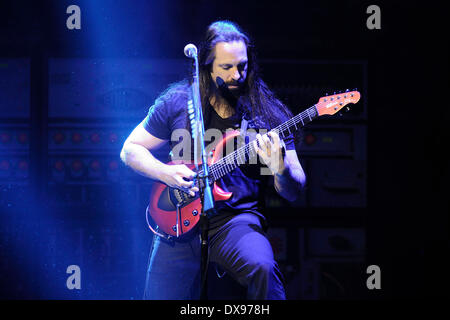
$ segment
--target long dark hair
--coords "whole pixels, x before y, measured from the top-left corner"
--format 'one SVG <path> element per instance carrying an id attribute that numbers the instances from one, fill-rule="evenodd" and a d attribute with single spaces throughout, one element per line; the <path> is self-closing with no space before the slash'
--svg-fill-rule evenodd
<path id="1" fill-rule="evenodd" d="M 216 92 L 215 85 L 211 77 L 212 66 L 214 59 L 214 49 L 217 43 L 222 42 L 242 41 L 246 44 L 248 61 L 247 72 L 247 76 L 243 85 L 242 95 L 239 99 L 238 109 L 237 111 L 239 116 L 245 115 L 248 120 L 252 119 L 256 123 L 257 127 L 271 130 L 293 116 L 289 109 L 280 101 L 261 78 L 259 74 L 259 69 L 256 60 L 256 56 L 255 49 L 248 35 L 245 33 L 233 22 L 224 20 L 225 21 L 217 21 L 209 25 L 204 40 L 199 46 L 198 61 L 199 59 L 199 81 L 202 106 L 205 122 L 208 121 L 210 113 L 209 100 Z M 179 82 L 171 84 L 158 98 L 168 98 L 172 96 L 177 96 L 177 93 L 187 93 L 190 85 L 189 80 L 186 79 Z M 297 140 L 298 138 L 299 130 L 293 137 Z M 188 115 L 186 113 L 187 125 L 189 127 Z"/>
<path id="2" fill-rule="evenodd" d="M 209 98 L 215 93 L 214 83 L 211 78 L 212 65 L 214 60 L 214 49 L 217 43 L 222 42 L 243 41 L 247 48 L 247 55 L 248 59 L 247 74 L 242 93 L 242 99 L 243 103 L 239 105 L 244 109 L 236 111 L 246 112 L 253 119 L 258 121 L 261 126 L 269 129 L 273 128 L 292 117 L 292 113 L 275 95 L 261 78 L 259 74 L 259 69 L 256 60 L 256 55 L 254 46 L 248 35 L 242 31 L 240 27 L 233 22 L 224 20 L 226 21 L 216 21 L 209 25 L 204 40 L 199 47 L 199 76 L 200 90 L 202 98 L 202 106 L 209 106 Z"/>

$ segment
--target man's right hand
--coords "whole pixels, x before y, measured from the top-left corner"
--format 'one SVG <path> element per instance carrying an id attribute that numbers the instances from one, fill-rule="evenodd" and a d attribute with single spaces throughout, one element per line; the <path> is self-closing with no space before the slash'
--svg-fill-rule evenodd
<path id="1" fill-rule="evenodd" d="M 161 181 L 170 187 L 177 188 L 183 191 L 188 193 L 192 196 L 195 196 L 195 192 L 199 191 L 198 187 L 194 186 L 194 182 L 193 179 L 197 174 L 193 171 L 183 164 L 178 165 L 166 165 L 161 175 Z"/>
<path id="2" fill-rule="evenodd" d="M 121 158 L 124 163 L 140 174 L 149 178 L 160 181 L 170 187 L 177 188 L 193 196 L 199 191 L 198 187 L 194 187 L 192 179 L 196 176 L 196 173 L 183 164 L 171 165 L 164 164 L 154 157 L 151 152 L 166 144 L 167 140 L 160 139 L 150 134 L 144 127 L 144 121 L 136 127 L 124 143 L 121 153 Z"/>

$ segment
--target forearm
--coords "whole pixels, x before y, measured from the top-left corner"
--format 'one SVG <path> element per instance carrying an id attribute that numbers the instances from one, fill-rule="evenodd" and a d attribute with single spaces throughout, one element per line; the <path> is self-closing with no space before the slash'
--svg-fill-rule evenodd
<path id="1" fill-rule="evenodd" d="M 122 149 L 120 156 L 122 161 L 136 172 L 139 174 L 152 179 L 161 181 L 167 165 L 166 165 L 154 157 L 149 150 L 142 146 L 134 143 L 126 143 Z"/>
<path id="2" fill-rule="evenodd" d="M 284 169 L 274 175 L 274 186 L 277 192 L 284 198 L 289 201 L 293 201 L 297 199 L 302 191 L 304 187 L 306 182 L 306 178 L 303 169 L 300 167 L 294 167 L 287 165 L 285 165 Z"/>

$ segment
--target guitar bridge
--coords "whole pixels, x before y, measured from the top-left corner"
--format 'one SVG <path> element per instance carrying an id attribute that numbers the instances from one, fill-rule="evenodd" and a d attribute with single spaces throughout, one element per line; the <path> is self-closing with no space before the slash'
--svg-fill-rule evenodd
<path id="1" fill-rule="evenodd" d="M 177 189 L 173 189 L 173 194 L 176 200 L 175 202 L 180 205 L 182 205 L 186 202 L 191 199 L 190 195 L 187 193 L 181 190 Z"/>
<path id="2" fill-rule="evenodd" d="M 188 193 L 176 188 L 171 188 L 170 196 L 172 203 L 174 203 L 176 205 L 183 206 L 191 202 L 198 197 L 196 196 L 192 196 Z"/>

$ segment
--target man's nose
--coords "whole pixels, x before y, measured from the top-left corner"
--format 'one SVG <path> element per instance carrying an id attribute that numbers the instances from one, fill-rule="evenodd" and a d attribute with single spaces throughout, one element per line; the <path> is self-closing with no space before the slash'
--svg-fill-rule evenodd
<path id="1" fill-rule="evenodd" d="M 241 74 L 240 74 L 238 69 L 237 68 L 233 68 L 233 70 L 231 76 L 234 81 L 236 81 L 240 79 L 241 78 Z"/>

